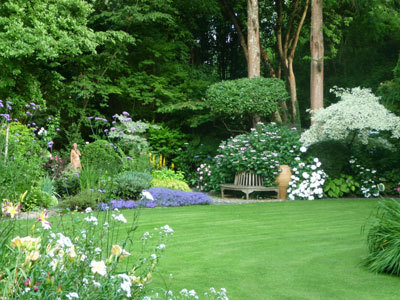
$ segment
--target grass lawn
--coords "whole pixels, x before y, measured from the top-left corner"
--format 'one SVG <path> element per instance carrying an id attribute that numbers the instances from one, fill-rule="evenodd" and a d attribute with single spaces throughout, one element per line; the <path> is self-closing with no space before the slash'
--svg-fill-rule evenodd
<path id="1" fill-rule="evenodd" d="M 278 203 L 264 203 L 232 205 L 196 206 L 188 207 L 143 209 L 139 221 L 139 232 L 151 231 L 153 227 L 169 224 L 176 232 L 170 240 L 159 265 L 159 273 L 154 276 L 153 287 L 164 285 L 162 277 L 166 280 L 169 289 L 178 291 L 184 288 L 195 289 L 198 293 L 206 291 L 211 287 L 227 288 L 229 299 L 399 299 L 400 278 L 371 273 L 360 265 L 361 259 L 366 253 L 365 235 L 361 234 L 361 228 L 377 204 L 376 200 L 327 200 L 323 201 L 302 201 Z M 129 217 L 132 211 L 124 211 L 124 216 Z M 173 279 L 169 279 L 169 273 L 173 273 Z"/>

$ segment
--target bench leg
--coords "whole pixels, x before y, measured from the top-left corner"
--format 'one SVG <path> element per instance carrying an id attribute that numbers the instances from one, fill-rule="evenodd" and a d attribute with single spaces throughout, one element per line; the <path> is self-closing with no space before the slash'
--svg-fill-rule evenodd
<path id="1" fill-rule="evenodd" d="M 221 197 L 223 200 L 224 196 L 224 188 L 221 188 Z"/>
<path id="2" fill-rule="evenodd" d="M 252 193 L 247 191 L 245 192 L 246 196 L 246 200 L 249 200 L 249 194 Z"/>

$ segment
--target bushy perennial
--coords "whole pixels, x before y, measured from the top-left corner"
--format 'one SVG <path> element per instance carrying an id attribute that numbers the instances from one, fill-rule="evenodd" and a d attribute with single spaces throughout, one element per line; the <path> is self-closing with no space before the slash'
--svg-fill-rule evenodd
<path id="1" fill-rule="evenodd" d="M 365 89 L 357 87 L 352 89 L 335 88 L 331 90 L 336 96 L 342 98 L 339 102 L 328 107 L 314 112 L 312 119 L 315 123 L 301 135 L 301 141 L 306 146 L 319 142 L 327 140 L 345 140 L 353 134 L 356 134 L 363 143 L 367 144 L 370 136 L 383 131 L 390 132 L 394 138 L 400 138 L 400 118 L 386 109 L 383 105 L 379 103 L 380 97 L 375 96 L 370 89 Z"/>
<path id="2" fill-rule="evenodd" d="M 137 299 L 143 297 L 151 280 L 153 272 L 165 246 L 166 238 L 174 233 L 173 229 L 167 225 L 154 229 L 154 234 L 149 234 L 143 244 L 143 257 L 136 257 L 121 269 L 120 262 L 131 255 L 124 247 L 129 244 L 125 241 L 117 241 L 113 239 L 114 234 L 109 234 L 114 230 L 118 231 L 119 224 L 127 222 L 126 218 L 117 211 L 109 212 L 94 216 L 92 209 L 87 209 L 83 216 L 79 213 L 71 214 L 67 229 L 67 233 L 53 231 L 52 226 L 47 219 L 47 211 L 42 212 L 38 219 L 42 226 L 33 227 L 30 235 L 12 237 L 16 223 L 14 219 L 9 218 L 10 214 L 5 207 L 0 225 L 0 235 L 2 239 L 0 250 L 0 287 L 1 295 L 8 299 L 107 299 L 115 298 L 122 299 Z M 102 236 L 97 240 L 90 238 L 88 233 L 92 236 Z M 149 243 L 153 236 L 158 237 Z M 122 269 L 129 270 L 121 273 Z"/>
<path id="3" fill-rule="evenodd" d="M 379 197 L 380 193 L 376 180 L 378 179 L 376 175 L 377 171 L 371 168 L 366 168 L 358 163 L 357 159 L 355 157 L 351 157 L 349 161 L 351 168 L 355 174 L 356 179 L 360 184 L 360 191 L 362 195 L 366 198 L 375 197 Z"/>
<path id="4" fill-rule="evenodd" d="M 224 142 L 219 146 L 218 153 L 214 160 L 217 171 L 222 174 L 226 174 L 226 177 L 233 177 L 235 173 L 244 172 L 252 172 L 263 176 L 265 185 L 269 186 L 274 185 L 275 179 L 279 172 L 279 165 L 286 164 L 292 165 L 296 157 L 299 155 L 301 146 L 296 128 L 289 129 L 283 126 L 279 126 L 274 123 L 266 125 L 262 123 L 258 123 L 256 129 L 252 128 L 250 133 L 239 135 Z"/>
<path id="5" fill-rule="evenodd" d="M 297 160 L 298 163 L 296 167 L 292 168 L 292 173 L 291 180 L 289 183 L 289 187 L 287 191 L 290 200 L 314 200 L 317 198 L 323 198 L 323 186 L 325 182 L 326 175 L 321 167 L 321 163 L 316 157 L 309 162 L 302 162 L 299 156 Z"/>

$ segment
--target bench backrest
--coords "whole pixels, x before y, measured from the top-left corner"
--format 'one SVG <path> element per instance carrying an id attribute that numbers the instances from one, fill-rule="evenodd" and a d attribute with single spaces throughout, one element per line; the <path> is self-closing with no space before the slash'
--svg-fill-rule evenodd
<path id="1" fill-rule="evenodd" d="M 240 186 L 264 186 L 263 178 L 259 175 L 252 173 L 240 172 L 242 173 L 237 173 L 235 176 L 234 184 Z"/>

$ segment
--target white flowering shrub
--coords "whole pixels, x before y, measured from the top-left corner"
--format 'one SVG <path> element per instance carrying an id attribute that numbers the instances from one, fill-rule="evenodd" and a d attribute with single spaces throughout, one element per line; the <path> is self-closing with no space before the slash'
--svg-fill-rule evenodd
<path id="1" fill-rule="evenodd" d="M 365 89 L 357 87 L 352 89 L 335 88 L 331 90 L 336 96 L 342 98 L 339 102 L 328 107 L 314 112 L 312 119 L 315 123 L 301 135 L 301 142 L 306 146 L 319 142 L 327 140 L 349 140 L 350 142 L 357 137 L 362 143 L 367 144 L 370 137 L 378 137 L 379 132 L 390 132 L 394 138 L 400 138 L 400 118 L 387 110 L 383 105 L 379 103 L 380 97 L 375 96 L 370 89 Z"/>
<path id="2" fill-rule="evenodd" d="M 360 186 L 359 194 L 363 195 L 366 198 L 375 197 L 379 197 L 380 193 L 377 181 L 378 179 L 376 174 L 377 172 L 376 170 L 371 168 L 367 168 L 361 165 L 355 157 L 352 157 L 349 162 L 351 168 L 355 175 L 356 180 L 359 182 Z"/>
<path id="3" fill-rule="evenodd" d="M 314 158 L 308 162 L 302 161 L 299 156 L 296 158 L 297 166 L 292 168 L 292 174 L 288 189 L 287 190 L 288 196 L 290 200 L 312 200 L 323 197 L 323 186 L 325 182 L 326 175 L 321 167 L 322 165 L 318 158 Z"/>

